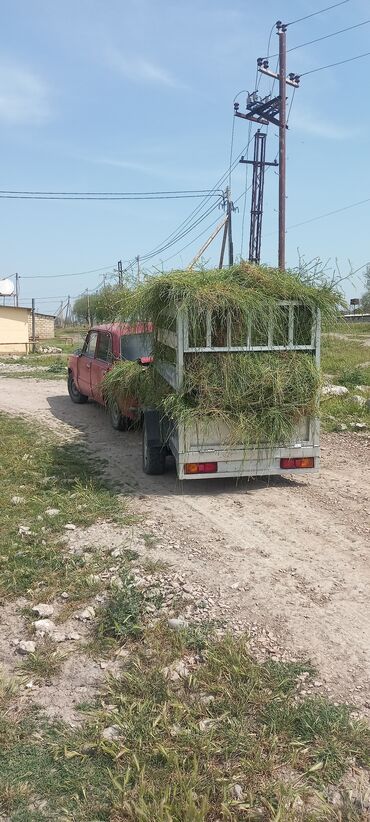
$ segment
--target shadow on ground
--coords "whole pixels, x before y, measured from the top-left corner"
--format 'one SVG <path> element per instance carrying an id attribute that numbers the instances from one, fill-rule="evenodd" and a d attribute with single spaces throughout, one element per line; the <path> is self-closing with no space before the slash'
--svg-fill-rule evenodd
<path id="1" fill-rule="evenodd" d="M 113 429 L 106 410 L 97 404 L 90 402 L 80 405 L 72 403 L 68 395 L 54 395 L 47 398 L 50 411 L 54 418 L 66 424 L 81 433 L 84 442 L 90 451 L 95 451 L 98 457 L 106 461 L 108 477 L 126 492 L 161 495 L 212 496 L 226 493 L 253 494 L 269 485 L 276 487 L 301 487 L 305 480 L 296 480 L 283 477 L 268 477 L 232 479 L 193 480 L 181 482 L 177 479 L 174 460 L 170 457 L 167 461 L 167 470 L 164 475 L 151 477 L 144 474 L 142 467 L 141 430 L 119 432 Z"/>

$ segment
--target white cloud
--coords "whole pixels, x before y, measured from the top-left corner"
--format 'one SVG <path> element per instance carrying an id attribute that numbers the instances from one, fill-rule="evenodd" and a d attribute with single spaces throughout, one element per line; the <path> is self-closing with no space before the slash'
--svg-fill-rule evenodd
<path id="1" fill-rule="evenodd" d="M 18 124 L 40 124 L 48 120 L 51 113 L 48 88 L 44 82 L 36 74 L 19 64 L 3 60 L 0 64 L 0 121 L 9 125 Z"/>
<path id="2" fill-rule="evenodd" d="M 332 140 L 346 140 L 351 139 L 357 135 L 359 131 L 356 127 L 352 128 L 348 128 L 337 123 L 324 120 L 318 113 L 307 114 L 302 112 L 294 112 L 294 105 L 290 121 L 292 129 L 295 129 L 317 137 Z"/>
<path id="3" fill-rule="evenodd" d="M 119 50 L 111 46 L 106 53 L 106 60 L 108 65 L 120 73 L 128 79 L 140 83 L 146 83 L 165 86 L 175 88 L 181 86 L 173 76 L 160 66 L 144 58 L 137 56 L 126 56 Z"/>

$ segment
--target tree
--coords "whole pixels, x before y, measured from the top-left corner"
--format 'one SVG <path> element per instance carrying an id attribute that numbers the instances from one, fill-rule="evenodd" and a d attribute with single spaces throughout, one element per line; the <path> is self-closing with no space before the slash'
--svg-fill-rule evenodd
<path id="1" fill-rule="evenodd" d="M 97 295 L 93 294 L 90 295 L 84 294 L 75 301 L 73 307 L 73 311 L 77 321 L 88 325 L 89 321 L 94 322 L 95 320 L 95 309 L 96 307 Z M 90 318 L 89 315 L 89 310 L 90 312 Z"/>
<path id="2" fill-rule="evenodd" d="M 361 298 L 361 308 L 364 313 L 370 313 L 370 262 L 366 267 L 364 278 L 365 280 L 365 291 Z"/>

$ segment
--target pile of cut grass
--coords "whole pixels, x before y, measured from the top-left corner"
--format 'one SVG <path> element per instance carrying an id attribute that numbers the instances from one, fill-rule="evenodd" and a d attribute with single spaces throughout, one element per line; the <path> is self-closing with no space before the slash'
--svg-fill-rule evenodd
<path id="1" fill-rule="evenodd" d="M 293 352 L 249 354 L 192 355 L 189 359 L 181 392 L 169 394 L 163 401 L 164 411 L 172 418 L 185 423 L 197 423 L 211 420 L 225 423 L 229 431 L 230 444 L 241 443 L 245 446 L 256 445 L 272 445 L 291 441 L 295 427 L 303 416 L 311 416 L 317 413 L 317 401 L 320 376 L 313 358 L 308 354 Z"/>
<path id="2" fill-rule="evenodd" d="M 119 363 L 106 378 L 105 389 L 108 398 L 123 400 L 129 396 L 137 397 L 142 406 L 156 407 L 177 422 L 209 423 L 210 419 L 226 423 L 232 442 L 248 447 L 262 444 L 273 446 L 290 440 L 296 425 L 303 416 L 310 416 L 318 412 L 319 374 L 311 355 L 300 352 L 267 353 L 242 353 L 185 355 L 184 383 L 180 392 L 173 392 L 152 368 L 144 370 L 136 363 Z M 245 345 L 252 327 L 253 344 L 267 345 L 267 324 L 272 318 L 274 345 L 288 345 L 288 313 L 281 301 L 293 300 L 300 304 L 295 310 L 296 333 L 295 340 L 299 345 L 310 341 L 313 313 L 318 307 L 328 323 L 336 316 L 341 297 L 332 285 L 322 281 L 312 284 L 296 274 L 243 263 L 228 269 L 203 271 L 177 271 L 150 278 L 130 292 L 123 291 L 121 318 L 153 322 L 155 329 L 174 328 L 178 311 L 187 311 L 190 338 L 194 347 L 204 347 L 207 315 L 211 311 L 212 343 L 217 346 L 226 346 L 226 327 L 231 318 L 233 345 Z M 153 344 L 154 359 L 171 361 L 155 333 Z"/>

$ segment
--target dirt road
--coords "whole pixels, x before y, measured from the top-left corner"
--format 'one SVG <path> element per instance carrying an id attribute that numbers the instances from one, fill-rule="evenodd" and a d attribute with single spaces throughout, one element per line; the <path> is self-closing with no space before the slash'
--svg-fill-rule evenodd
<path id="1" fill-rule="evenodd" d="M 61 432 L 76 436 L 107 462 L 107 472 L 110 479 L 132 494 L 132 507 L 143 514 L 149 531 L 156 536 L 157 547 L 153 548 L 154 555 L 163 557 L 194 580 L 203 582 L 233 620 L 266 626 L 291 653 L 310 657 L 318 668 L 320 680 L 334 696 L 354 702 L 370 714 L 370 613 L 369 602 L 370 562 L 370 440 L 367 436 L 331 435 L 323 439 L 321 476 L 275 479 L 269 483 L 261 480 L 234 482 L 219 480 L 179 484 L 173 467 L 162 477 L 146 477 L 141 470 L 141 435 L 137 432 L 114 432 L 103 410 L 91 404 L 79 406 L 71 404 L 64 382 L 3 378 L 0 382 L 0 409 L 9 412 L 30 415 Z"/>

